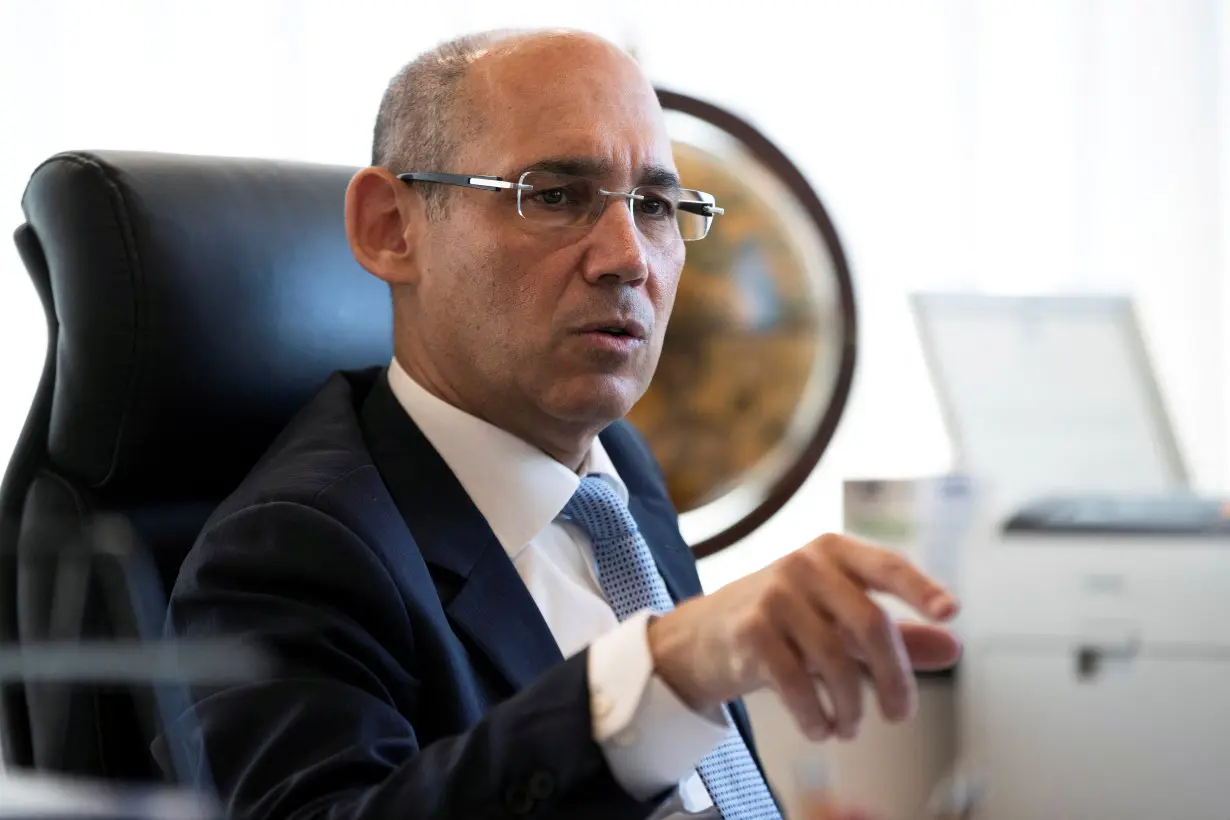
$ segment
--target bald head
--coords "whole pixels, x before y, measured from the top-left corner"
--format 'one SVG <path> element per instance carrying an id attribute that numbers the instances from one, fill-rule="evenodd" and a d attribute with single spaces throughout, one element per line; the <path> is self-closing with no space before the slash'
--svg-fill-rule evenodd
<path id="1" fill-rule="evenodd" d="M 474 61 L 466 79 L 466 86 L 472 94 L 481 95 L 484 90 L 497 91 L 509 101 L 543 98 L 546 87 L 567 89 L 571 85 L 580 90 L 591 86 L 597 74 L 631 89 L 652 93 L 652 87 L 632 58 L 613 44 L 593 34 L 563 30 L 548 30 L 511 35 L 485 52 L 482 58 Z"/>
<path id="2" fill-rule="evenodd" d="M 374 130 L 372 165 L 393 171 L 476 172 L 456 167 L 458 149 L 500 114 L 501 108 L 526 103 L 545 83 L 579 83 L 576 93 L 584 93 L 582 67 L 591 67 L 609 74 L 613 71 L 630 86 L 652 94 L 652 88 L 632 59 L 612 43 L 589 33 L 561 30 L 515 30 L 507 29 L 467 35 L 444 42 L 407 64 L 390 82 L 382 98 Z M 430 213 L 439 215 L 447 188 L 427 187 L 422 191 Z"/>

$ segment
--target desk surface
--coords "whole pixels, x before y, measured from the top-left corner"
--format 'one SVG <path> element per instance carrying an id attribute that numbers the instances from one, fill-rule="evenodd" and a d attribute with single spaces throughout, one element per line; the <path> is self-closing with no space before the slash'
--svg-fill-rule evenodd
<path id="1" fill-rule="evenodd" d="M 222 814 L 216 802 L 198 793 L 161 786 L 124 786 L 108 782 L 46 774 L 8 771 L 0 773 L 0 820 L 64 820 L 68 818 L 90 818 L 98 820 L 220 820 Z"/>

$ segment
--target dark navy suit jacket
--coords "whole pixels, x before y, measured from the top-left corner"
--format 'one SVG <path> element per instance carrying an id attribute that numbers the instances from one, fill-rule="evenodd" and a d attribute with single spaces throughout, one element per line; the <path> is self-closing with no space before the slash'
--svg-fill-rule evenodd
<path id="1" fill-rule="evenodd" d="M 233 817 L 318 818 L 645 817 L 658 802 L 638 803 L 617 785 L 592 734 L 585 651 L 566 660 L 503 548 L 450 470 L 396 401 L 381 368 L 335 376 L 287 428 L 234 494 L 213 514 L 186 561 L 171 596 L 167 628 L 174 635 L 202 638 L 237 637 L 267 650 L 275 660 L 275 674 L 261 682 L 193 692 L 194 707 L 181 718 L 202 781 L 207 769 Z M 600 438 L 629 490 L 629 506 L 676 601 L 702 592 L 694 560 L 682 537 L 656 461 L 630 425 L 617 421 Z M 750 743 L 746 713 L 735 703 L 734 720 Z"/>

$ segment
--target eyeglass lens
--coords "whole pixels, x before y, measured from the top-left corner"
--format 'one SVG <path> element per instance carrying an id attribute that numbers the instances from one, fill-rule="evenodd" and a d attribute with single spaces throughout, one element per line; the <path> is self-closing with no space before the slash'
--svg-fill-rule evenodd
<path id="1" fill-rule="evenodd" d="M 610 199 L 623 200 L 631 210 L 640 234 L 653 245 L 666 246 L 680 240 L 690 241 L 703 238 L 708 232 L 712 217 L 679 209 L 680 202 L 714 203 L 713 197 L 695 190 L 643 185 L 632 190 L 632 197 L 606 192 L 598 182 L 589 178 L 531 170 L 520 177 L 520 184 L 531 187 L 517 189 L 518 211 L 526 220 L 545 227 L 575 227 L 591 224 L 598 219 Z"/>

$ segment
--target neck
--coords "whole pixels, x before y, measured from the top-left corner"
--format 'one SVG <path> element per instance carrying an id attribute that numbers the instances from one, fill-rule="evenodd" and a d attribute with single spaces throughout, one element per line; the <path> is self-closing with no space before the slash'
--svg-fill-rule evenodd
<path id="1" fill-rule="evenodd" d="M 534 446 L 575 472 L 579 470 L 600 430 L 588 425 L 562 423 L 555 419 L 547 419 L 535 408 L 525 408 L 516 403 L 482 397 L 471 397 L 442 376 L 436 368 L 430 366 L 426 358 L 412 355 L 399 349 L 395 351 L 396 359 L 405 372 L 422 388 L 448 404 L 507 432 Z"/>

